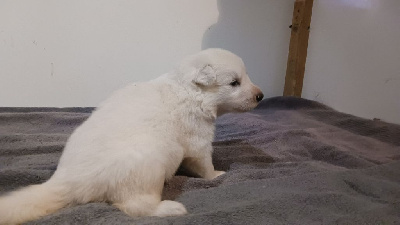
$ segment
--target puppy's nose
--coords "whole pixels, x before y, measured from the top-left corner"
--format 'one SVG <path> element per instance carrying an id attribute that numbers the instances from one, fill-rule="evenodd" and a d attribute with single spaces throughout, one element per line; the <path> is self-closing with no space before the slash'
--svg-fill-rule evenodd
<path id="1" fill-rule="evenodd" d="M 256 97 L 256 101 L 259 102 L 263 99 L 264 96 L 263 93 L 261 93 L 261 92 L 257 94 Z"/>

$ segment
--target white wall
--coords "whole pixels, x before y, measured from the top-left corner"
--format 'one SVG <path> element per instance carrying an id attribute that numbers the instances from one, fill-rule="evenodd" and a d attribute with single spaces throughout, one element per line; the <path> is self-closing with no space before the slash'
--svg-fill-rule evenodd
<path id="1" fill-rule="evenodd" d="M 114 1 L 104 0 L 1 0 L 0 8 L 0 106 L 95 106 L 115 89 L 134 81 L 149 80 L 169 71 L 181 57 L 201 50 L 202 37 L 207 28 L 217 22 L 218 12 L 215 0 L 188 1 L 184 0 L 118 0 Z"/>
<path id="2" fill-rule="evenodd" d="M 221 47 L 231 50 L 243 58 L 253 81 L 260 86 L 267 97 L 282 95 L 290 32 L 288 26 L 291 22 L 293 0 L 205 0 L 197 1 L 175 0 L 150 0 L 142 1 L 120 0 L 115 1 L 97 0 L 37 0 L 33 1 L 19 0 L 1 0 L 0 5 L 0 106 L 96 106 L 114 90 L 130 82 L 148 80 L 168 71 L 182 57 L 208 47 Z M 400 123 L 400 19 L 400 0 L 315 0 L 303 92 L 305 98 L 317 100 L 338 110 L 367 118 L 380 118 L 386 121 Z"/>
<path id="3" fill-rule="evenodd" d="M 400 0 L 316 0 L 314 4 L 303 92 L 303 97 L 324 103 L 340 111 L 371 119 L 378 118 L 389 122 L 400 123 Z"/>
<path id="4" fill-rule="evenodd" d="M 0 5 L 0 106 L 53 106 L 57 107 L 74 106 L 96 106 L 114 90 L 130 82 L 148 80 L 156 77 L 170 70 L 179 59 L 207 47 L 222 47 L 233 51 L 243 57 L 254 82 L 260 86 L 267 96 L 282 95 L 290 30 L 288 26 L 291 21 L 293 0 L 190 0 L 117 0 L 113 1 L 99 0 L 1 0 Z"/>

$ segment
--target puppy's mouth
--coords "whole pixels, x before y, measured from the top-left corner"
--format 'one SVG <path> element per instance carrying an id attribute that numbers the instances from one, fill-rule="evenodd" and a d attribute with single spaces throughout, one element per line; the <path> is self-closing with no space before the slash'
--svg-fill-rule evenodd
<path id="1" fill-rule="evenodd" d="M 253 107 L 245 107 L 235 108 L 235 112 L 241 113 L 250 111 L 254 109 L 257 105 Z"/>
<path id="2" fill-rule="evenodd" d="M 258 106 L 258 102 L 257 102 L 253 100 L 249 99 L 245 101 L 242 104 L 233 106 L 232 104 L 228 104 L 219 106 L 217 112 L 218 116 L 228 113 L 240 113 L 247 112 L 252 110 Z"/>
<path id="3" fill-rule="evenodd" d="M 233 109 L 237 112 L 247 112 L 252 110 L 258 106 L 258 102 L 252 101 L 246 101 L 246 103 L 238 107 L 236 107 Z"/>

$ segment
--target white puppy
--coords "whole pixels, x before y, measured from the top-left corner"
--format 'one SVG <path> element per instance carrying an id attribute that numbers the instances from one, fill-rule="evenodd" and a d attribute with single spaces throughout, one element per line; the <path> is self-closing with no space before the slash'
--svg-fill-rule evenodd
<path id="1" fill-rule="evenodd" d="M 110 203 L 131 216 L 173 216 L 187 213 L 185 207 L 179 202 L 166 200 L 161 202 L 161 197 L 164 181 L 172 177 L 181 164 L 194 175 L 210 180 L 225 172 L 215 170 L 212 161 L 212 142 L 214 135 L 214 122 L 217 116 L 230 112 L 242 112 L 254 109 L 264 96 L 259 88 L 252 83 L 246 73 L 245 66 L 239 57 L 228 51 L 220 49 L 208 49 L 186 58 L 172 71 L 152 81 L 132 84 L 116 92 L 99 106 L 87 120 L 73 132 L 66 145 L 54 175 L 45 183 L 20 189 L 0 198 L 0 224 L 14 224 L 36 219 L 53 212 L 63 207 L 97 201 Z"/>

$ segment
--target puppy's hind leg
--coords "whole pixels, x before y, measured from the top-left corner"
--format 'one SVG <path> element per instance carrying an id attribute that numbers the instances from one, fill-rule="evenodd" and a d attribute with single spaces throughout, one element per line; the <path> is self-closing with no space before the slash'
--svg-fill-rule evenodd
<path id="1" fill-rule="evenodd" d="M 186 209 L 183 204 L 179 203 L 180 202 L 172 201 L 168 200 L 160 201 L 158 196 L 146 195 L 142 195 L 135 198 L 128 199 L 120 203 L 116 203 L 113 205 L 130 216 L 134 217 L 147 216 L 156 216 L 160 217 L 173 216 L 183 215 L 187 213 Z"/>
<path id="2" fill-rule="evenodd" d="M 153 213 L 153 214 L 151 215 L 160 217 L 171 216 L 175 216 L 187 214 L 187 211 L 184 205 L 176 201 L 164 200 L 158 205 L 156 209 Z"/>
<path id="3" fill-rule="evenodd" d="M 164 181 L 164 175 L 155 167 L 144 167 L 149 169 L 148 174 L 142 173 L 132 173 L 129 179 L 117 186 L 115 190 L 114 190 L 112 195 L 113 197 L 112 201 L 116 207 L 130 216 L 133 217 L 147 216 L 152 215 L 161 201 L 161 195 L 163 187 Z"/>
<path id="4" fill-rule="evenodd" d="M 160 197 L 156 195 L 152 195 L 142 194 L 144 195 L 140 195 L 124 199 L 120 202 L 116 203 L 114 203 L 114 207 L 115 206 L 130 216 L 134 217 L 147 216 L 151 215 L 159 204 L 160 202 Z"/>
<path id="5" fill-rule="evenodd" d="M 144 216 L 157 216 L 161 217 L 168 216 L 174 216 L 186 214 L 187 212 L 184 206 L 178 202 L 167 200 L 161 201 L 161 196 L 164 184 L 165 178 L 163 170 L 149 167 L 145 167 L 149 169 L 147 175 L 140 176 L 139 174 L 134 175 L 135 181 L 127 185 L 118 188 L 118 197 L 113 201 L 115 206 L 127 214 L 133 217 Z M 138 179 L 140 177 L 143 179 Z"/>

